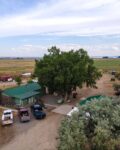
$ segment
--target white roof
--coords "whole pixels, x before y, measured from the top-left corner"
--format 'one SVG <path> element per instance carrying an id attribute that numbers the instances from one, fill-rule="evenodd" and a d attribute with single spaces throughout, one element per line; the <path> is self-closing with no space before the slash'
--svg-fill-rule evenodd
<path id="1" fill-rule="evenodd" d="M 4 110 L 4 113 L 11 113 L 13 111 L 10 109 L 6 109 L 8 110 Z"/>
<path id="2" fill-rule="evenodd" d="M 38 81 L 38 79 L 33 79 L 32 81 L 37 83 Z"/>
<path id="3" fill-rule="evenodd" d="M 76 107 L 75 107 L 66 115 L 69 116 L 73 116 L 71 115 L 75 112 L 78 112 L 80 110 Z"/>
<path id="4" fill-rule="evenodd" d="M 21 75 L 26 76 L 28 76 L 32 74 L 30 73 L 24 73 Z"/>

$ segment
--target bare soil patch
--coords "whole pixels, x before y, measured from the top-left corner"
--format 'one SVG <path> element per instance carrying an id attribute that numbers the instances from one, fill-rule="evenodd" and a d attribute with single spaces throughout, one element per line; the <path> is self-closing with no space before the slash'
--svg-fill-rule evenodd
<path id="1" fill-rule="evenodd" d="M 37 120 L 33 118 L 32 119 L 30 122 L 26 123 L 20 123 L 17 117 L 14 124 L 10 126 L 2 127 L 0 125 L 0 149 L 3 150 L 14 150 L 12 149 L 21 150 L 32 150 L 36 149 L 41 150 L 56 150 L 57 144 L 58 129 L 60 125 L 61 119 L 62 121 L 63 116 L 58 114 L 53 113 L 48 109 L 47 113 L 47 117 L 43 120 Z"/>
<path id="2" fill-rule="evenodd" d="M 15 138 L 8 144 L 1 148 L 1 150 L 11 150 L 15 149 L 20 150 L 36 150 L 34 149 L 43 150 L 56 150 L 57 148 L 57 142 L 56 137 L 57 139 L 58 128 L 60 124 L 60 122 L 62 118 L 60 115 L 56 114 L 52 114 L 44 120 L 38 120 L 38 122 L 32 127 L 27 131 L 24 132 Z"/>
<path id="3" fill-rule="evenodd" d="M 78 94 L 76 99 L 71 99 L 73 100 L 69 103 L 73 105 L 74 105 L 81 100 L 81 99 L 86 98 L 90 96 L 99 95 L 114 96 L 114 92 L 115 93 L 113 88 L 113 84 L 118 83 L 120 83 L 120 81 L 117 80 L 113 82 L 114 81 L 110 81 L 111 79 L 111 75 L 109 74 L 103 74 L 103 75 L 100 80 L 97 81 L 96 86 L 97 84 L 97 89 L 84 86 L 82 89 L 78 88 L 77 87 L 77 92 Z"/>

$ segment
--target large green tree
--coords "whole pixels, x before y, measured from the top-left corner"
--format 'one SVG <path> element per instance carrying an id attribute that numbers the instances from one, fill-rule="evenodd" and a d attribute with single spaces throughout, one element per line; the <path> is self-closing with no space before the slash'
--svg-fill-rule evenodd
<path id="1" fill-rule="evenodd" d="M 96 87 L 96 80 L 100 78 L 101 75 L 96 68 L 95 68 L 93 59 L 90 58 L 85 50 L 81 49 L 75 51 L 73 50 L 66 52 L 60 51 L 60 49 L 54 46 L 49 49 L 48 50 L 48 54 L 38 61 L 36 59 L 35 74 L 39 79 L 40 84 L 48 87 L 50 92 L 52 93 L 54 92 L 58 92 L 63 95 L 67 97 L 70 95 L 71 91 L 77 87 L 82 87 L 85 83 L 87 86 Z"/>
<path id="2" fill-rule="evenodd" d="M 100 100 L 95 100 L 84 105 L 79 107 L 79 112 L 77 112 L 73 113 L 72 117 L 64 119 L 62 122 L 59 133 L 59 140 L 60 140 L 58 149 L 61 150 L 120 150 L 120 98 L 119 100 L 115 99 L 104 98 Z"/>

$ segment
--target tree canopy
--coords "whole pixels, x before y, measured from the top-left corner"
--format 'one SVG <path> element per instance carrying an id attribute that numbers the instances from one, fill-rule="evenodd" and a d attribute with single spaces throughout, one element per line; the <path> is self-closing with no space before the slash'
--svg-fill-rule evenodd
<path id="1" fill-rule="evenodd" d="M 21 77 L 17 76 L 16 78 L 15 76 L 15 81 L 16 81 L 18 86 L 20 86 L 22 82 L 22 81 Z"/>
<path id="2" fill-rule="evenodd" d="M 64 51 L 60 51 L 60 49 L 54 46 L 49 49 L 48 50 L 48 54 L 43 57 L 42 59 L 38 60 L 36 60 L 35 70 L 35 74 L 39 79 L 40 84 L 48 87 L 50 92 L 52 93 L 54 92 L 58 92 L 64 95 L 67 94 L 69 95 L 73 89 L 75 89 L 78 85 L 78 87 L 82 87 L 85 83 L 87 86 L 96 87 L 96 80 L 100 78 L 101 74 L 96 68 L 95 68 L 93 59 L 90 58 L 87 53 L 84 49 L 75 50 L 67 51 L 69 52 Z"/>
<path id="3" fill-rule="evenodd" d="M 67 118 L 63 120 L 59 131 L 59 139 L 60 141 L 58 149 L 61 150 L 120 150 L 120 100 L 107 98 L 104 98 L 100 100 L 96 100 L 89 102 L 82 106 L 79 106 L 79 112 L 74 112 L 71 118 Z M 87 116 L 86 113 L 90 113 Z"/>

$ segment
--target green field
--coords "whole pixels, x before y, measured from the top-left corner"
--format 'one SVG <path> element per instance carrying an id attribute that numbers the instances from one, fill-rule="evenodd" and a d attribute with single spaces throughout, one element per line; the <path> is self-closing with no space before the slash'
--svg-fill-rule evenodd
<path id="1" fill-rule="evenodd" d="M 99 69 L 103 70 L 105 72 L 113 70 L 120 71 L 120 59 L 95 59 L 94 62 L 95 62 L 95 66 Z"/>

